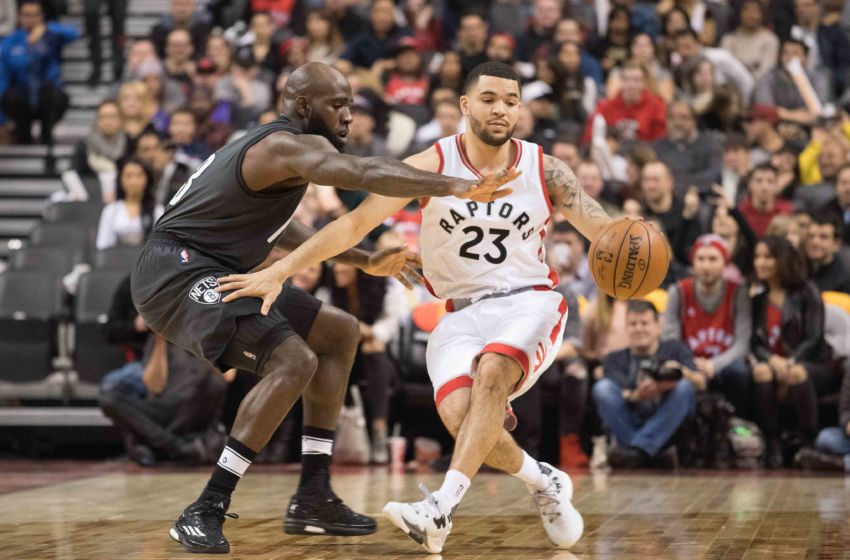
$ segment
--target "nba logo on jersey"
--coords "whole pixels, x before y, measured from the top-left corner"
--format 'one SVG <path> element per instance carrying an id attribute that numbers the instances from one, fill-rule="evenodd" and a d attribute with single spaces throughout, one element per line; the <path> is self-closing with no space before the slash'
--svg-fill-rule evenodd
<path id="1" fill-rule="evenodd" d="M 193 300 L 201 304 L 210 305 L 218 303 L 222 295 L 214 291 L 219 285 L 215 277 L 209 276 L 197 282 L 190 290 L 189 297 Z"/>
<path id="2" fill-rule="evenodd" d="M 180 260 L 181 264 L 188 264 L 190 261 L 189 253 L 188 252 L 185 248 L 181 250 L 180 255 Z"/>

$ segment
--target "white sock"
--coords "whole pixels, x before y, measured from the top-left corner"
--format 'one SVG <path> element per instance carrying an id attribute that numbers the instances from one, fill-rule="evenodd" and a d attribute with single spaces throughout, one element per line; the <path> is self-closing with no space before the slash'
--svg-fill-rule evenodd
<path id="1" fill-rule="evenodd" d="M 542 472 L 538 462 L 525 452 L 523 450 L 523 462 L 519 471 L 513 475 L 521 480 L 526 484 L 532 487 L 536 490 L 543 490 L 549 485 L 549 477 Z"/>
<path id="2" fill-rule="evenodd" d="M 437 492 L 433 492 L 441 508 L 445 513 L 449 511 L 460 502 L 471 484 L 470 479 L 460 471 L 456 470 L 449 470 L 446 474 L 443 484 Z"/>

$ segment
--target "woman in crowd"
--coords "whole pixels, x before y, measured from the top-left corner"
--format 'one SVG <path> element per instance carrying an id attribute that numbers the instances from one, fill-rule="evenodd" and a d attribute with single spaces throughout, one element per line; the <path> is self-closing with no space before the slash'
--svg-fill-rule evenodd
<path id="1" fill-rule="evenodd" d="M 630 60 L 636 62 L 646 69 L 646 73 L 649 77 L 646 87 L 663 98 L 666 103 L 670 103 L 673 99 L 675 92 L 675 84 L 669 71 L 663 67 L 657 58 L 655 44 L 651 36 L 645 33 L 640 33 L 633 37 L 630 44 L 629 54 Z M 621 70 L 616 68 L 609 73 L 606 88 L 606 92 L 609 99 L 616 97 L 620 92 L 622 84 Z"/>
<path id="2" fill-rule="evenodd" d="M 206 57 L 212 61 L 216 74 L 220 77 L 224 75 L 230 71 L 233 60 L 233 51 L 232 47 L 225 37 L 221 35 L 212 34 L 208 39 L 206 45 Z"/>
<path id="3" fill-rule="evenodd" d="M 333 269 L 334 284 L 331 290 L 331 303 L 358 318 L 360 322 L 361 339 L 351 377 L 353 382 L 366 383 L 367 387 L 365 401 L 366 412 L 370 422 L 373 463 L 384 463 L 388 461 L 387 439 L 388 433 L 387 422 L 393 382 L 397 374 L 397 367 L 387 351 L 387 345 L 397 334 L 401 316 L 407 313 L 407 304 L 403 289 L 399 290 L 390 284 L 387 279 L 370 276 L 349 265 L 336 264 Z"/>
<path id="4" fill-rule="evenodd" d="M 71 163 L 72 169 L 78 173 L 81 178 L 96 176 L 102 173 L 115 173 L 118 161 L 127 154 L 127 138 L 122 129 L 122 119 L 120 109 L 115 101 L 108 100 L 103 102 L 98 106 L 95 122 L 93 129 L 85 139 L 79 141 L 74 150 Z"/>
<path id="5" fill-rule="evenodd" d="M 561 120 L 567 119 L 583 123 L 588 115 L 592 114 L 596 106 L 598 95 L 596 83 L 592 78 L 583 75 L 580 68 L 581 62 L 581 50 L 579 44 L 572 42 L 565 42 L 558 47 L 557 58 L 564 71 L 561 86 L 562 90 L 559 97 L 560 115 Z"/>
<path id="6" fill-rule="evenodd" d="M 132 81 L 124 84 L 119 88 L 118 103 L 123 121 L 123 131 L 128 139 L 127 154 L 135 153 L 136 142 L 143 132 L 156 131 L 151 121 L 157 112 L 157 105 L 151 97 L 147 87 L 142 81 Z"/>
<path id="7" fill-rule="evenodd" d="M 615 5 L 608 14 L 608 22 L 606 35 L 590 46 L 589 51 L 600 62 L 606 75 L 616 67 L 628 60 L 629 54 L 629 48 L 632 32 L 632 26 L 629 12 L 627 8 Z"/>
<path id="8" fill-rule="evenodd" d="M 448 51 L 443 54 L 443 59 L 436 74 L 431 81 L 431 93 L 442 88 L 449 88 L 460 96 L 463 84 L 463 75 L 460 54 L 453 51 Z"/>
<path id="9" fill-rule="evenodd" d="M 327 64 L 333 64 L 342 53 L 345 47 L 343 39 L 336 22 L 323 12 L 315 9 L 309 13 L 306 20 L 307 60 L 321 62 Z"/>
<path id="10" fill-rule="evenodd" d="M 731 84 L 716 85 L 714 66 L 708 59 L 700 56 L 687 59 L 677 68 L 677 75 L 682 97 L 688 102 L 698 120 L 699 128 L 730 132 L 737 131 L 740 127 L 743 107 L 740 93 Z"/>
<path id="11" fill-rule="evenodd" d="M 804 257 L 783 237 L 767 236 L 755 246 L 754 268 L 756 283 L 752 306 L 753 326 L 751 344 L 757 420 L 766 438 L 765 464 L 769 468 L 779 468 L 785 463 L 779 439 L 780 429 L 779 401 L 786 401 L 792 405 L 794 422 L 793 427 L 799 431 L 804 444 L 812 445 L 817 429 L 817 409 L 816 384 L 829 384 L 834 374 L 830 365 L 831 351 L 824 338 L 824 307 L 817 288 L 807 280 L 807 267 Z"/>
<path id="12" fill-rule="evenodd" d="M 257 12 L 251 18 L 249 28 L 250 35 L 253 39 L 250 44 L 251 51 L 256 62 L 266 74 L 272 77 L 277 76 L 282 67 L 282 62 L 280 53 L 277 44 L 274 40 L 275 29 L 273 20 L 268 13 L 262 12 Z"/>
<path id="13" fill-rule="evenodd" d="M 663 15 L 662 20 L 663 35 L 658 40 L 657 47 L 659 58 L 664 62 L 666 67 L 671 67 L 671 56 L 675 49 L 675 44 L 674 37 L 678 33 L 692 28 L 690 18 L 687 12 L 677 7 L 673 7 Z"/>
<path id="14" fill-rule="evenodd" d="M 116 186 L 116 200 L 105 206 L 102 212 L 97 233 L 96 248 L 101 250 L 120 245 L 129 246 L 141 246 L 151 231 L 156 220 L 161 216 L 163 208 L 154 204 L 154 179 L 152 171 L 139 160 L 133 158 L 123 162 L 118 171 L 118 180 Z"/>

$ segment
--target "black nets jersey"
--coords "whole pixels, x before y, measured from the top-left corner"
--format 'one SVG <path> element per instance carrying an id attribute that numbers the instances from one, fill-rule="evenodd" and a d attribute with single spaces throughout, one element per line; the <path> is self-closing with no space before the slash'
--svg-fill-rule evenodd
<path id="1" fill-rule="evenodd" d="M 271 133 L 285 131 L 295 134 L 303 133 L 287 118 L 281 115 L 277 120 L 249 131 L 246 135 L 226 145 L 210 156 L 175 194 L 154 229 L 156 233 L 164 234 L 213 258 L 228 268 L 241 273 L 250 271 L 265 259 L 290 221 L 307 188 L 306 184 L 272 192 L 253 192 L 246 186 L 242 173 L 242 162 L 248 149 Z"/>

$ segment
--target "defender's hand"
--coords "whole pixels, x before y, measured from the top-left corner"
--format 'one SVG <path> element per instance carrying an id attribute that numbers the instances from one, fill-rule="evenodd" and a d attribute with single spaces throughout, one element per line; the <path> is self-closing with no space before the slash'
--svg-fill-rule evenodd
<path id="1" fill-rule="evenodd" d="M 490 202 L 506 196 L 512 193 L 512 189 L 508 188 L 502 189 L 502 186 L 512 181 L 521 175 L 520 171 L 513 167 L 498 173 L 491 173 L 479 180 L 475 181 L 461 181 L 457 189 L 453 194 L 457 197 L 463 199 L 470 199 L 477 202 Z"/>
<path id="2" fill-rule="evenodd" d="M 282 276 L 273 266 L 254 273 L 229 275 L 218 279 L 219 287 L 214 290 L 219 293 L 232 292 L 221 300 L 225 303 L 244 297 L 257 297 L 263 300 L 261 311 L 262 315 L 268 315 L 271 306 L 277 298 L 281 291 L 284 283 L 288 276 Z"/>
<path id="3" fill-rule="evenodd" d="M 363 271 L 374 276 L 393 276 L 409 289 L 413 289 L 413 284 L 423 282 L 419 270 L 422 266 L 420 255 L 408 250 L 407 244 L 375 252 L 370 256 L 367 264 L 363 267 Z"/>

